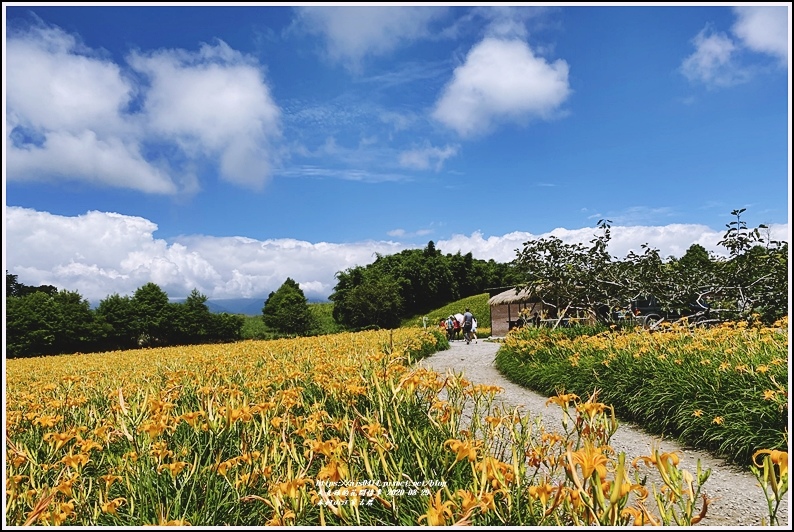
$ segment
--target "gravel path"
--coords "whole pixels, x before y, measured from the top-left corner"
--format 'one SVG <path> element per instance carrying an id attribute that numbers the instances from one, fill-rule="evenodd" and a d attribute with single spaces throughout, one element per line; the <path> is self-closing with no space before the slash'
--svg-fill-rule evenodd
<path id="1" fill-rule="evenodd" d="M 616 452 L 626 452 L 627 462 L 636 457 L 649 455 L 652 443 L 656 442 L 661 452 L 676 452 L 680 459 L 679 467 L 694 473 L 699 458 L 704 469 L 710 468 L 712 472 L 705 484 L 703 491 L 714 500 L 709 507 L 707 517 L 697 526 L 761 526 L 762 520 L 768 516 L 767 505 L 763 492 L 754 476 L 708 453 L 683 447 L 672 439 L 661 439 L 645 432 L 639 427 L 627 422 L 621 422 L 610 442 Z M 498 386 L 505 390 L 496 397 L 507 405 L 524 409 L 534 417 L 541 416 L 543 425 L 548 431 L 561 430 L 560 408 L 555 405 L 546 406 L 547 397 L 512 383 L 499 373 L 494 364 L 494 358 L 501 344 L 481 339 L 476 343 L 467 345 L 462 341 L 450 341 L 451 349 L 439 352 L 417 363 L 444 375 L 448 370 L 461 373 L 474 384 L 488 384 Z M 790 525 L 789 516 L 790 491 L 777 515 L 781 525 Z"/>

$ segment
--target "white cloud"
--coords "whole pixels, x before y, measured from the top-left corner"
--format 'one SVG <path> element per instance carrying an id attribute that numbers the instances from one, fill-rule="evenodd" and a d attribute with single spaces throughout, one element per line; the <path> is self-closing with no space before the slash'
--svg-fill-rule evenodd
<path id="1" fill-rule="evenodd" d="M 149 193 L 167 194 L 175 193 L 177 186 L 166 170 L 149 163 L 141 155 L 141 128 L 137 122 L 123 115 L 136 93 L 136 88 L 124 75 L 120 67 L 88 50 L 74 37 L 56 28 L 39 25 L 26 33 L 12 32 L 7 38 L 5 54 L 6 68 L 6 149 L 7 179 L 14 181 L 37 181 L 57 179 L 83 180 L 97 184 L 134 189 Z"/>
<path id="2" fill-rule="evenodd" d="M 733 56 L 737 48 L 733 41 L 724 33 L 715 32 L 709 27 L 705 27 L 693 40 L 696 51 L 685 59 L 681 66 L 682 73 L 691 81 L 699 81 L 711 86 L 729 86 L 748 80 L 748 74 L 736 65 Z"/>
<path id="3" fill-rule="evenodd" d="M 431 23 L 446 12 L 445 8 L 425 6 L 418 7 L 378 6 L 355 7 L 349 6 L 336 6 L 332 7 L 300 7 L 296 9 L 299 23 L 310 33 L 320 34 L 326 39 L 327 48 L 325 52 L 332 61 L 343 62 L 348 68 L 359 70 L 362 60 L 368 56 L 379 56 L 389 53 L 406 43 L 433 35 L 428 28 Z"/>
<path id="4" fill-rule="evenodd" d="M 750 59 L 744 57 L 744 62 L 739 62 L 740 53 L 748 51 L 769 55 L 777 58 L 780 66 L 787 69 L 790 40 L 788 29 L 789 25 L 789 8 L 784 6 L 734 7 L 733 11 L 737 18 L 731 29 L 735 39 L 723 32 L 715 31 L 709 24 L 695 36 L 692 41 L 696 50 L 683 61 L 680 70 L 690 81 L 701 82 L 710 87 L 727 87 L 748 81 L 759 69 L 757 64 L 749 63 Z"/>
<path id="5" fill-rule="evenodd" d="M 779 58 L 783 66 L 787 65 L 790 42 L 789 33 L 789 6 L 764 6 L 762 7 L 733 7 L 737 19 L 732 29 L 733 33 L 739 38 L 746 47 L 754 51 L 769 54 Z"/>
<path id="6" fill-rule="evenodd" d="M 189 154 L 197 156 L 208 153 L 220 157 L 221 177 L 239 185 L 255 189 L 261 188 L 270 173 L 270 155 L 267 148 L 270 140 L 280 135 L 280 111 L 274 102 L 258 66 L 240 53 L 233 50 L 220 40 L 215 46 L 203 45 L 196 54 L 178 50 L 160 51 L 146 55 L 137 53 L 130 56 L 129 61 L 133 68 L 147 75 L 151 82 L 143 108 L 150 130 L 178 142 Z"/>
<path id="7" fill-rule="evenodd" d="M 272 99 L 260 67 L 254 61 L 220 42 L 212 46 L 204 44 L 196 53 L 178 50 L 131 54 L 128 65 L 116 64 L 80 43 L 77 38 L 56 27 L 40 25 L 26 31 L 14 31 L 8 35 L 5 52 L 7 177 L 10 181 L 50 181 L 67 179 L 160 194 L 191 192 L 199 187 L 190 170 L 194 162 L 217 162 L 223 179 L 247 188 L 258 189 L 267 181 L 274 161 L 272 142 L 280 136 L 279 123 L 280 111 Z M 170 168 L 155 154 L 177 147 L 185 168 Z M 148 75 L 150 84 L 142 85 L 134 70 Z"/>
<path id="8" fill-rule="evenodd" d="M 179 238 L 175 243 L 155 238 L 156 224 L 144 218 L 92 211 L 80 216 L 68 217 L 17 207 L 8 207 L 6 213 L 6 238 L 16 244 L 6 249 L 6 269 L 23 284 L 36 286 L 46 284 L 78 292 L 90 301 L 98 301 L 114 293 L 129 295 L 148 282 L 155 282 L 172 298 L 185 297 L 195 288 L 211 299 L 247 297 L 263 298 L 276 289 L 289 277 L 299 283 L 309 299 L 324 298 L 331 294 L 336 283 L 334 273 L 356 266 L 364 266 L 374 262 L 376 253 L 390 255 L 406 249 L 405 245 L 389 241 L 367 241 L 347 244 L 313 243 L 291 239 L 258 240 L 242 237 L 212 237 L 200 235 Z M 666 226 L 613 226 L 609 250 L 613 256 L 624 258 L 630 249 L 640 254 L 643 242 L 659 250 L 662 256 L 680 256 L 695 242 L 709 251 L 724 255 L 726 250 L 716 245 L 724 234 L 704 226 L 691 224 L 673 224 Z M 556 236 L 565 242 L 588 244 L 597 232 L 595 228 L 561 229 L 538 235 L 522 232 L 487 237 L 478 232 L 435 242 L 436 248 L 445 253 L 471 253 L 475 258 L 508 262 L 516 258 L 516 253 L 527 240 Z M 788 223 L 771 226 L 771 238 L 790 241 Z M 394 236 L 406 235 L 405 230 L 394 230 Z"/>
<path id="9" fill-rule="evenodd" d="M 474 47 L 469 53 L 464 64 L 456 68 L 452 79 L 445 88 L 433 111 L 433 117 L 462 136 L 469 137 L 487 133 L 499 123 L 508 122 L 524 123 L 532 118 L 549 119 L 554 117 L 571 92 L 568 81 L 568 64 L 561 59 L 549 64 L 544 58 L 536 56 L 525 42 L 518 40 L 506 40 L 486 38 Z"/>
<path id="10" fill-rule="evenodd" d="M 99 138 L 94 131 L 87 129 L 77 132 L 64 130 L 47 132 L 45 145 L 41 148 L 30 146 L 15 147 L 11 142 L 7 143 L 7 174 L 10 179 L 24 179 L 35 180 L 52 177 L 83 181 L 95 184 L 132 189 L 147 193 L 162 194 L 174 194 L 177 190 L 177 186 L 168 175 L 167 170 L 158 168 L 144 159 L 140 152 L 140 146 L 134 141 L 128 141 L 116 136 Z"/>
<path id="11" fill-rule="evenodd" d="M 130 295 L 146 282 L 155 282 L 172 298 L 186 297 L 194 287 L 212 299 L 266 296 L 290 277 L 300 284 L 308 298 L 325 298 L 331 293 L 336 283 L 334 273 L 354 266 L 368 264 L 375 260 L 374 252 L 385 255 L 400 252 L 405 247 L 395 242 L 363 242 L 351 244 L 313 243 L 289 239 L 259 241 L 242 237 L 189 236 L 171 243 L 155 238 L 156 224 L 139 217 L 93 211 L 74 217 L 59 216 L 18 207 L 7 207 L 5 228 L 7 239 L 16 245 L 6 248 L 6 269 L 17 276 L 22 283 L 36 286 L 45 284 L 76 291 L 89 300 L 98 301 L 113 293 Z"/>
<path id="12" fill-rule="evenodd" d="M 426 146 L 422 148 L 411 149 L 400 154 L 400 166 L 422 170 L 428 169 L 432 167 L 436 172 L 440 171 L 444 163 L 447 159 L 456 155 L 458 151 L 458 146 L 450 146 L 448 145 L 443 148 L 431 146 Z"/>

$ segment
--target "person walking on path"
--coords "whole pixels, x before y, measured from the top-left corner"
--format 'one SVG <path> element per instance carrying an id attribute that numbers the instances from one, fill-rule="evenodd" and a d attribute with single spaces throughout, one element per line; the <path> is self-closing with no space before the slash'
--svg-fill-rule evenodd
<path id="1" fill-rule="evenodd" d="M 451 341 L 453 340 L 455 332 L 455 320 L 454 316 L 450 315 L 446 321 L 446 328 L 448 340 Z"/>
<path id="2" fill-rule="evenodd" d="M 471 343 L 471 334 L 473 322 L 474 318 L 469 308 L 466 308 L 463 316 L 463 336 L 465 340 L 467 345 Z"/>

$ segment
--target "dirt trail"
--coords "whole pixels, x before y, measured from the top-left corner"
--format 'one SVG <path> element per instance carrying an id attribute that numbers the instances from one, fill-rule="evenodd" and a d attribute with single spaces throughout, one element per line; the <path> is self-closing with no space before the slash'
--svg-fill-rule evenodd
<path id="1" fill-rule="evenodd" d="M 649 454 L 652 445 L 655 441 L 662 452 L 676 452 L 681 459 L 680 467 L 694 473 L 699 459 L 704 469 L 709 467 L 712 472 L 703 489 L 710 498 L 715 499 L 709 507 L 708 515 L 700 524 L 704 526 L 759 526 L 768 515 L 767 504 L 763 492 L 754 476 L 708 453 L 683 447 L 677 442 L 648 434 L 639 427 L 627 422 L 622 422 L 610 441 L 616 452 L 625 452 L 628 460 Z M 418 363 L 443 375 L 449 370 L 461 373 L 472 383 L 494 385 L 505 389 L 497 398 L 512 407 L 519 407 L 533 416 L 542 416 L 543 424 L 548 431 L 562 430 L 560 408 L 555 405 L 546 406 L 547 397 L 526 389 L 507 380 L 494 366 L 494 358 L 501 344 L 481 339 L 476 343 L 467 344 L 462 341 L 451 341 L 451 349 L 434 354 Z M 782 526 L 789 526 L 790 491 L 777 515 Z"/>

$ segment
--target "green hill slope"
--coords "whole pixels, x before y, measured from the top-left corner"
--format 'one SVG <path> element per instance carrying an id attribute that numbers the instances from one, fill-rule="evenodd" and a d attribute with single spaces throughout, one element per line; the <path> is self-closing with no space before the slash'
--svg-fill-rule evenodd
<path id="1" fill-rule="evenodd" d="M 491 331 L 490 310 L 488 305 L 489 297 L 489 293 L 484 293 L 477 295 L 468 297 L 456 301 L 422 315 L 415 316 L 407 318 L 401 322 L 401 327 L 407 327 L 424 326 L 423 318 L 426 318 L 426 323 L 427 327 L 438 327 L 440 321 L 450 315 L 464 312 L 468 307 L 478 322 L 478 334 L 481 338 L 489 336 Z"/>

